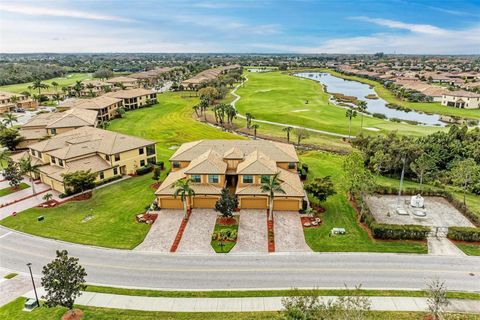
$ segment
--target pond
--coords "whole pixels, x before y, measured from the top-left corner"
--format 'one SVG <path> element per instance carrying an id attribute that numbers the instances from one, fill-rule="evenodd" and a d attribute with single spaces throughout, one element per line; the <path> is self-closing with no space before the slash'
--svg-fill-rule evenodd
<path id="1" fill-rule="evenodd" d="M 445 123 L 440 120 L 440 115 L 432 114 L 427 114 L 416 111 L 404 111 L 388 107 L 386 101 L 380 98 L 376 99 L 369 99 L 365 96 L 372 95 L 376 96 L 376 92 L 369 85 L 355 81 L 347 80 L 333 76 L 328 73 L 298 73 L 297 76 L 317 81 L 326 86 L 329 93 L 340 93 L 348 96 L 352 96 L 367 102 L 367 111 L 372 114 L 376 113 L 385 115 L 388 119 L 397 118 L 395 119 L 415 121 L 428 125 L 445 126 Z"/>

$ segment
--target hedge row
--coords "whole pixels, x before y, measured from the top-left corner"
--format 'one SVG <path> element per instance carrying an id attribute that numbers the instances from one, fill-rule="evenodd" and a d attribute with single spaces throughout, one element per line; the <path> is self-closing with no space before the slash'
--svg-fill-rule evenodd
<path id="1" fill-rule="evenodd" d="M 448 232 L 448 238 L 454 240 L 464 241 L 471 242 L 480 242 L 480 228 L 466 227 L 449 227 Z"/>
<path id="2" fill-rule="evenodd" d="M 394 240 L 422 240 L 426 239 L 430 231 L 429 227 L 413 225 L 395 225 L 387 224 L 371 223 L 369 227 L 371 228 L 372 234 L 375 239 Z"/>
<path id="3" fill-rule="evenodd" d="M 143 175 L 148 173 L 152 171 L 153 170 L 153 166 L 149 164 L 148 165 L 141 167 L 137 168 L 136 170 L 136 174 L 139 175 Z"/>

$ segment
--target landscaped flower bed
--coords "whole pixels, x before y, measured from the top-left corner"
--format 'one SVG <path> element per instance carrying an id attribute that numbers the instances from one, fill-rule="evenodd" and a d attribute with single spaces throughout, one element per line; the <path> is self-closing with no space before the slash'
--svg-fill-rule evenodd
<path id="1" fill-rule="evenodd" d="M 225 218 L 221 216 L 218 216 L 216 222 L 214 230 L 212 235 L 212 239 L 211 244 L 216 253 L 226 253 L 230 251 L 234 247 L 236 243 L 238 234 L 239 216 L 236 215 L 230 218 Z"/>

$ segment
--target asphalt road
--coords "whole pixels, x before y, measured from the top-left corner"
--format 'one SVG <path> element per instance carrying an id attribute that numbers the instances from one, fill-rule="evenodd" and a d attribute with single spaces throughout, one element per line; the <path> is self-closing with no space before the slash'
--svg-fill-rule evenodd
<path id="1" fill-rule="evenodd" d="M 457 257 L 399 254 L 351 253 L 316 253 L 237 255 L 197 255 L 161 254 L 97 248 L 66 243 L 27 235 L 0 228 L 0 266 L 22 272 L 27 272 L 25 263 L 32 262 L 34 274 L 40 275 L 41 267 L 53 259 L 57 249 L 67 249 L 71 255 L 78 257 L 88 273 L 87 281 L 104 285 L 186 290 L 187 289 L 232 289 L 312 287 L 325 288 L 341 288 L 345 284 L 351 287 L 360 284 L 365 288 L 414 289 L 423 289 L 428 280 L 436 276 L 445 281 L 449 290 L 476 291 L 480 292 L 480 257 Z"/>

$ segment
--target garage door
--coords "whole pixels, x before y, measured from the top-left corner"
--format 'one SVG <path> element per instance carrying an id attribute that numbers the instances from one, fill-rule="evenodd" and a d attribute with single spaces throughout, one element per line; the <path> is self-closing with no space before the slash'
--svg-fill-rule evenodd
<path id="1" fill-rule="evenodd" d="M 181 209 L 183 208 L 183 204 L 181 200 L 179 199 L 160 199 L 160 208 L 169 209 Z"/>
<path id="2" fill-rule="evenodd" d="M 278 200 L 274 200 L 274 210 L 285 211 L 296 211 L 300 209 L 300 204 L 299 200 L 288 200 L 276 199 Z"/>
<path id="3" fill-rule="evenodd" d="M 194 198 L 193 203 L 193 207 L 196 208 L 214 208 L 218 198 Z"/>
<path id="4" fill-rule="evenodd" d="M 241 203 L 240 205 L 242 209 L 266 209 L 267 207 L 267 199 L 263 198 L 243 198 L 241 199 Z"/>

